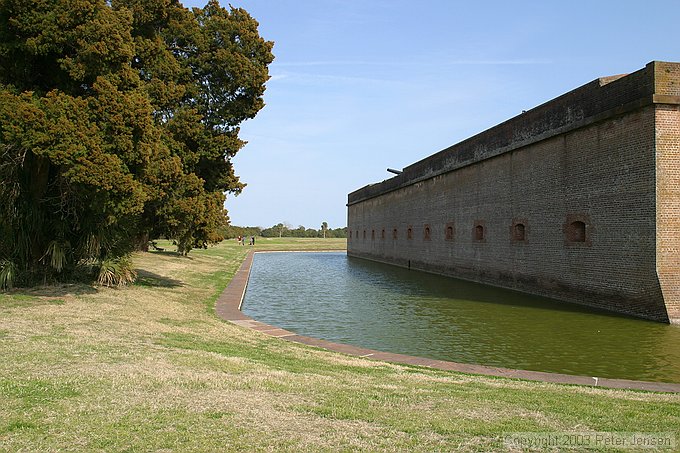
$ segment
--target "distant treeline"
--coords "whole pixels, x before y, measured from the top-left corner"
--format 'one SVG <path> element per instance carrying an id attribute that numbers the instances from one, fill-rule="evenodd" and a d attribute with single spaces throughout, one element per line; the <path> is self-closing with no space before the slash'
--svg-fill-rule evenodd
<path id="1" fill-rule="evenodd" d="M 330 238 L 345 238 L 347 235 L 347 227 L 334 229 L 328 228 L 325 221 L 318 230 L 313 228 L 307 228 L 303 226 L 299 226 L 296 228 L 280 223 L 269 228 L 263 229 L 260 227 L 245 227 L 230 225 L 223 227 L 221 232 L 225 239 L 237 238 L 239 236 L 252 237 L 250 236 L 273 237 L 285 237 Z"/>

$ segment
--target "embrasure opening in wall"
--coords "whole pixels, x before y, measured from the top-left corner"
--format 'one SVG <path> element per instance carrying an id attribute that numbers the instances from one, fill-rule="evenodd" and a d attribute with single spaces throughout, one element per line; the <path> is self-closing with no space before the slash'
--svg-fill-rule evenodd
<path id="1" fill-rule="evenodd" d="M 445 240 L 450 241 L 452 241 L 454 237 L 454 229 L 452 224 L 447 224 L 445 232 Z"/>
<path id="2" fill-rule="evenodd" d="M 567 231 L 567 240 L 571 242 L 586 242 L 586 224 L 581 221 L 575 221 L 570 223 L 569 227 Z"/>
<path id="3" fill-rule="evenodd" d="M 484 226 L 478 224 L 478 225 L 475 226 L 474 231 L 474 237 L 476 241 L 482 241 L 485 239 L 485 235 Z"/>

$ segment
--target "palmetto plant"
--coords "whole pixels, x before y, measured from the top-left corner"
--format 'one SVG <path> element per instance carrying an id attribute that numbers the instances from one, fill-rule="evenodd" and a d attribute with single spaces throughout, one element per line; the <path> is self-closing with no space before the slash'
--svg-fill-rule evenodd
<path id="1" fill-rule="evenodd" d="M 137 274 L 133 268 L 131 259 L 129 255 L 126 256 L 104 259 L 101 264 L 100 270 L 96 281 L 102 286 L 117 287 L 123 286 L 132 283 L 136 280 Z"/>

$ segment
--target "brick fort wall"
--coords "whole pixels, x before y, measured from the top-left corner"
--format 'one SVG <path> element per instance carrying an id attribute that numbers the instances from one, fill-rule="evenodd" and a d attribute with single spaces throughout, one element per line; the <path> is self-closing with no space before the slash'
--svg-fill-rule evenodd
<path id="1" fill-rule="evenodd" d="M 348 255 L 451 276 L 662 321 L 680 321 L 680 67 L 678 63 L 653 62 L 633 74 L 598 79 L 408 167 L 397 177 L 353 191 L 348 198 Z"/>

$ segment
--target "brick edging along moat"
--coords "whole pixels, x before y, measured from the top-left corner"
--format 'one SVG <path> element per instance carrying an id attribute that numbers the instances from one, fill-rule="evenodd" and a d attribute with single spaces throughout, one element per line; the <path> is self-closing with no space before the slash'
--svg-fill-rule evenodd
<path id="1" fill-rule="evenodd" d="M 421 366 L 464 373 L 556 383 L 663 392 L 680 392 L 680 384 L 604 378 L 522 370 L 459 363 L 379 351 L 324 340 L 300 335 L 290 331 L 254 320 L 241 311 L 241 306 L 247 285 L 255 250 L 249 250 L 243 262 L 227 287 L 217 299 L 215 309 L 217 316 L 234 324 L 264 333 L 284 340 L 322 348 L 356 357 L 363 357 L 381 361 L 403 364 Z"/>

